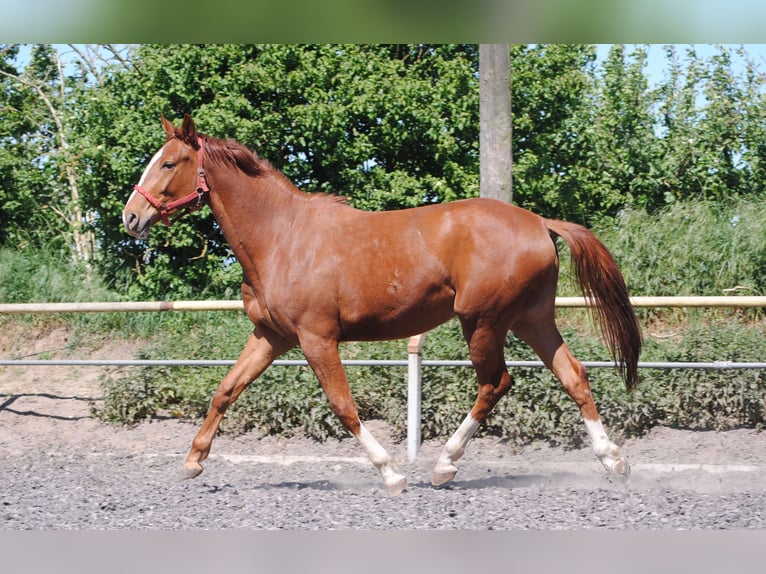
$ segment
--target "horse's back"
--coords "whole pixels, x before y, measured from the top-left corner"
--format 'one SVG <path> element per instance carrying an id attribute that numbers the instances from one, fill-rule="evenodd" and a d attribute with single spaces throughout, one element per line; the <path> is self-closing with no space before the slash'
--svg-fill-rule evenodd
<path id="1" fill-rule="evenodd" d="M 363 243 L 395 245 L 403 252 L 425 247 L 447 259 L 462 253 L 473 255 L 477 252 L 523 250 L 530 244 L 539 249 L 551 245 L 550 236 L 543 218 L 525 209 L 497 200 L 485 198 L 473 198 L 446 203 L 418 207 L 396 211 L 374 212 L 357 212 L 361 217 L 358 239 Z M 348 239 L 356 238 L 352 235 Z"/>
<path id="2" fill-rule="evenodd" d="M 528 303 L 530 296 L 548 296 L 549 290 L 542 290 L 542 284 L 556 280 L 557 259 L 555 247 L 542 218 L 528 211 L 499 201 L 478 198 L 399 211 L 371 213 L 346 211 L 351 219 L 341 220 L 344 231 L 335 246 L 343 255 L 342 273 L 338 274 L 338 303 L 344 331 L 349 338 L 375 337 L 379 327 L 389 333 L 394 326 L 398 336 L 427 330 L 453 316 L 491 308 L 516 309 Z"/>

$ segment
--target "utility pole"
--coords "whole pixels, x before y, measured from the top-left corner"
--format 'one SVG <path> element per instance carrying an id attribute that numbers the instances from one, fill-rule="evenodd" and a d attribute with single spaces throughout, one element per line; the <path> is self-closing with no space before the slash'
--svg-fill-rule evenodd
<path id="1" fill-rule="evenodd" d="M 479 50 L 480 110 L 480 195 L 512 203 L 512 161 L 511 132 L 510 56 L 508 44 L 480 44 Z"/>

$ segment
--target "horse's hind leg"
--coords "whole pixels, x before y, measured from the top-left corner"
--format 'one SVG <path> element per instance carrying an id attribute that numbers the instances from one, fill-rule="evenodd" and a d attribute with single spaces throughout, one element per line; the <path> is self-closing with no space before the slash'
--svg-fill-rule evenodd
<path id="1" fill-rule="evenodd" d="M 189 453 L 182 467 L 180 479 L 193 478 L 202 472 L 203 468 L 200 463 L 208 457 L 212 442 L 227 409 L 250 383 L 263 373 L 270 364 L 280 355 L 289 349 L 291 345 L 275 335 L 268 336 L 256 329 L 254 330 L 236 363 L 221 382 L 212 400 L 210 408 L 200 430 L 194 439 Z"/>
<path id="2" fill-rule="evenodd" d="M 513 382 L 506 368 L 503 352 L 503 348 L 506 332 L 495 327 L 477 326 L 467 321 L 463 321 L 464 336 L 468 342 L 471 360 L 476 371 L 478 383 L 478 396 L 471 410 L 455 432 L 446 443 L 437 461 L 432 474 L 432 485 L 438 486 L 451 480 L 458 471 L 454 463 L 463 456 L 466 445 L 480 425 L 502 397 L 511 387 Z"/>
<path id="3" fill-rule="evenodd" d="M 619 447 L 609 439 L 600 419 L 589 384 L 585 367 L 574 356 L 565 344 L 552 318 L 538 322 L 515 325 L 513 329 L 516 334 L 531 346 L 545 364 L 561 382 L 569 395 L 577 404 L 589 435 L 594 453 L 609 472 L 627 477 L 630 471 L 629 463 L 621 453 Z"/>
<path id="4" fill-rule="evenodd" d="M 406 487 L 406 477 L 398 473 L 389 454 L 368 431 L 359 418 L 358 409 L 350 391 L 349 384 L 338 353 L 337 343 L 333 343 L 327 340 L 304 336 L 301 340 L 301 346 L 308 361 L 319 381 L 329 401 L 333 411 L 346 429 L 350 431 L 359 441 L 372 463 L 380 472 L 387 490 L 393 496 L 400 494 Z"/>

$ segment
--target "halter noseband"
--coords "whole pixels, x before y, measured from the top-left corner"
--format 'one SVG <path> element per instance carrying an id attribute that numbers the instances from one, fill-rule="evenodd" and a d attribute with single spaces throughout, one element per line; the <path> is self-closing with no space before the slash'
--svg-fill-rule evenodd
<path id="1" fill-rule="evenodd" d="M 197 210 L 201 208 L 204 197 L 210 191 L 206 181 L 203 163 L 204 152 L 202 139 L 198 136 L 197 140 L 198 144 L 197 155 L 198 162 L 197 173 L 197 187 L 196 191 L 170 203 L 160 202 L 144 189 L 138 185 L 134 185 L 133 189 L 142 195 L 153 207 L 159 211 L 162 221 L 166 226 L 170 226 L 174 222 L 182 216 Z M 184 211 L 171 220 L 169 214 L 179 209 Z"/>

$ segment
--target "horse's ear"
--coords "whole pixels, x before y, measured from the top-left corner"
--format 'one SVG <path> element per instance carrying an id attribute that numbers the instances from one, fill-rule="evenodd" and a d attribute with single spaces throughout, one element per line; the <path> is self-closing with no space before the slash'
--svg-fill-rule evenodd
<path id="1" fill-rule="evenodd" d="M 175 129 L 171 122 L 162 115 L 161 116 L 162 125 L 167 137 L 167 140 L 172 140 L 175 136 Z"/>
<path id="2" fill-rule="evenodd" d="M 185 141 L 195 146 L 196 146 L 198 137 L 196 127 L 194 122 L 190 115 L 185 114 L 183 120 L 181 130 L 182 136 Z"/>

